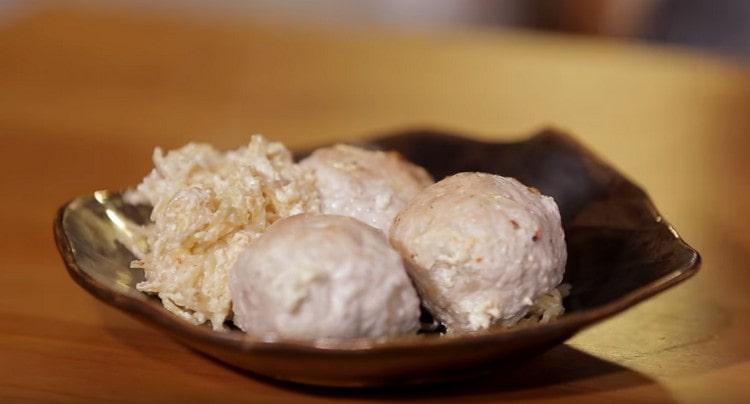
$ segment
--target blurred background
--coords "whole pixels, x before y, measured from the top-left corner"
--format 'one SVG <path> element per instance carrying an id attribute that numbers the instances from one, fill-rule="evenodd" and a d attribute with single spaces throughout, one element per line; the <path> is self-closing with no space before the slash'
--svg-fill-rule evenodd
<path id="1" fill-rule="evenodd" d="M 502 29 L 518 28 L 626 38 L 637 40 L 690 46 L 733 57 L 747 57 L 750 53 L 750 3 L 742 0 L 561 0 L 364 0 L 355 2 L 343 0 L 294 0 L 288 1 L 258 0 L 251 1 L 235 0 L 156 0 L 150 1 L 132 0 L 76 1 L 0 0 L 0 21 L 7 21 L 26 12 L 45 7 L 64 4 L 71 6 L 94 8 L 127 9 L 156 14 L 168 14 L 207 21 L 218 19 L 241 21 L 249 18 L 281 22 L 384 27 L 418 29 L 452 26 L 478 26 Z"/>

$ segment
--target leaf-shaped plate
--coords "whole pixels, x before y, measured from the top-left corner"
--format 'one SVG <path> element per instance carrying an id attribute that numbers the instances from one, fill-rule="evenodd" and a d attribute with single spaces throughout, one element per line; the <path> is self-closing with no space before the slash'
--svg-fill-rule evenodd
<path id="1" fill-rule="evenodd" d="M 239 331 L 217 332 L 206 326 L 191 325 L 165 310 L 157 299 L 137 291 L 134 285 L 143 278 L 141 272 L 128 267 L 133 256 L 125 246 L 133 241 L 130 225 L 148 221 L 148 209 L 128 205 L 115 193 L 103 191 L 77 198 L 60 209 L 53 225 L 56 242 L 70 275 L 79 285 L 102 301 L 124 311 L 172 336 L 178 341 L 227 363 L 271 378 L 307 384 L 334 386 L 370 386 L 432 382 L 467 377 L 485 372 L 501 365 L 508 366 L 542 352 L 572 336 L 583 328 L 611 316 L 688 278 L 698 270 L 700 257 L 659 214 L 644 191 L 567 136 L 549 129 L 523 141 L 512 143 L 490 143 L 433 131 L 414 131 L 375 139 L 367 145 L 400 151 L 405 157 L 427 169 L 437 179 L 460 171 L 482 171 L 514 177 L 554 197 L 561 210 L 569 255 L 565 281 L 572 285 L 571 294 L 565 299 L 566 314 L 555 322 L 508 330 L 497 328 L 475 333 L 450 335 L 418 335 L 384 339 L 314 340 L 267 340 L 255 338 Z"/>

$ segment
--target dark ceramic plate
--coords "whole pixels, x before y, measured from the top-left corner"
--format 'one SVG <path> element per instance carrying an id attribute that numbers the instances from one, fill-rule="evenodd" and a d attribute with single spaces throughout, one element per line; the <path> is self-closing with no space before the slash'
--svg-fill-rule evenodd
<path id="1" fill-rule="evenodd" d="M 452 173 L 464 171 L 483 171 L 514 177 L 554 197 L 561 208 L 568 247 L 568 261 L 565 281 L 572 285 L 572 291 L 565 301 L 567 312 L 562 318 L 547 324 L 512 330 L 492 329 L 483 332 L 447 336 L 425 335 L 380 339 L 329 340 L 321 341 L 261 340 L 236 331 L 216 332 L 205 326 L 195 326 L 183 321 L 164 309 L 158 300 L 137 291 L 134 286 L 142 277 L 141 272 L 128 268 L 133 256 L 123 244 L 130 242 L 129 222 L 142 223 L 148 220 L 148 209 L 126 205 L 115 193 L 101 192 L 77 198 L 60 209 L 54 224 L 56 242 L 71 277 L 86 290 L 104 302 L 128 313 L 191 347 L 232 365 L 272 378 L 308 384 L 335 386 L 369 386 L 432 382 L 467 377 L 524 360 L 562 342 L 585 327 L 609 317 L 686 279 L 697 271 L 700 259 L 698 253 L 684 242 L 656 210 L 644 191 L 596 157 L 568 136 L 549 130 L 518 143 L 486 143 L 443 133 L 419 131 L 376 139 L 370 144 L 376 147 L 398 150 L 409 159 L 425 167 L 438 179 Z"/>

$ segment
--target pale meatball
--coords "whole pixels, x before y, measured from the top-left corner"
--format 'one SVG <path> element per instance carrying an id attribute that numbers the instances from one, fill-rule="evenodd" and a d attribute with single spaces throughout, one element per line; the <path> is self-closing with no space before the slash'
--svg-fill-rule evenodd
<path id="1" fill-rule="evenodd" d="M 419 326 L 419 298 L 406 272 L 400 255 L 391 248 L 381 231 L 349 217 L 330 215 L 309 215 L 305 214 L 282 219 L 275 223 L 242 254 L 230 272 L 230 290 L 233 301 L 234 323 L 248 334 L 264 337 L 271 336 L 299 339 L 375 337 L 415 333 Z"/>
<path id="2" fill-rule="evenodd" d="M 322 213 L 350 216 L 382 230 L 387 234 L 394 218 L 418 192 L 434 182 L 424 169 L 409 162 L 394 152 L 372 151 L 346 145 L 337 145 L 332 147 L 318 149 L 300 163 L 304 167 L 313 171 L 320 196 Z"/>
<path id="3" fill-rule="evenodd" d="M 407 268 L 420 293 L 425 307 L 446 326 L 449 332 L 482 330 L 494 324 L 513 325 L 524 317 L 536 299 L 553 290 L 562 280 L 567 256 L 563 230 L 557 205 L 551 197 L 541 195 L 536 189 L 527 187 L 514 179 L 483 173 L 460 173 L 447 178 L 429 187 L 414 198 L 407 208 L 398 215 L 391 229 L 390 240 L 407 262 Z"/>

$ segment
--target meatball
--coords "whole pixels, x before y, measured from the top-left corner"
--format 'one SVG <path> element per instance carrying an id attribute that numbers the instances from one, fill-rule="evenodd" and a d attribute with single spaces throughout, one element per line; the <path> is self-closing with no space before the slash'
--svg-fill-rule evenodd
<path id="1" fill-rule="evenodd" d="M 271 336 L 300 339 L 375 337 L 415 333 L 419 326 L 419 298 L 407 274 L 400 256 L 388 243 L 381 231 L 352 218 L 334 215 L 317 215 L 303 214 L 279 220 L 245 250 L 231 270 L 229 283 L 234 313 L 234 324 L 249 334 L 264 337 Z"/>
<path id="2" fill-rule="evenodd" d="M 404 257 L 410 275 L 418 289 L 425 307 L 446 326 L 449 331 L 473 331 L 485 329 L 494 324 L 513 325 L 524 316 L 535 301 L 557 286 L 562 281 L 567 255 L 558 206 L 551 197 L 541 195 L 536 189 L 527 187 L 514 179 L 483 173 L 460 173 L 441 180 L 420 193 L 396 218 L 390 232 L 391 243 Z"/>
<path id="3" fill-rule="evenodd" d="M 320 196 L 322 213 L 350 216 L 382 230 L 387 234 L 394 218 L 418 192 L 434 182 L 424 169 L 409 162 L 395 152 L 372 151 L 346 145 L 337 145 L 332 147 L 318 149 L 300 163 L 304 167 L 313 171 Z"/>

